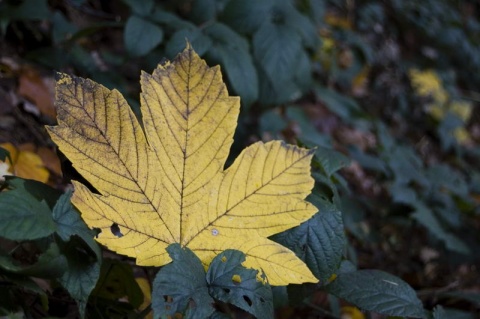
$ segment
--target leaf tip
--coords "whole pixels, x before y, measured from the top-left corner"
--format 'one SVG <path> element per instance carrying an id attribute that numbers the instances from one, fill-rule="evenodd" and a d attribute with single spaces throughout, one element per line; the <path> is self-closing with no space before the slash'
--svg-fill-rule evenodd
<path id="1" fill-rule="evenodd" d="M 67 84 L 67 85 L 71 83 L 72 81 L 72 77 L 69 75 L 65 73 L 59 72 L 55 72 L 55 79 L 57 83 L 57 85 Z"/>

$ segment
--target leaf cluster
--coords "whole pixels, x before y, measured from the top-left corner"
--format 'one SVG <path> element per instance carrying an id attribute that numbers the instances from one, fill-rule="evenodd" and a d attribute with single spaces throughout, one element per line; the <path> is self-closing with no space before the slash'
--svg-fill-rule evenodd
<path id="1" fill-rule="evenodd" d="M 417 271 L 425 265 L 415 262 L 419 250 L 407 240 L 420 238 L 440 252 L 439 264 L 455 265 L 461 261 L 471 263 L 478 262 L 479 241 L 477 236 L 479 177 L 477 137 L 470 137 L 470 144 L 461 143 L 454 134 L 460 128 L 470 132 L 477 119 L 474 114 L 465 120 L 448 111 L 443 118 L 435 118 L 429 110 L 433 98 L 417 95 L 409 74 L 411 69 L 432 70 L 437 74 L 450 98 L 445 105 L 457 100 L 477 103 L 479 56 L 479 19 L 458 7 L 479 9 L 472 1 L 359 1 L 352 9 L 350 1 L 216 1 L 212 0 L 180 1 L 124 1 L 120 8 L 121 23 L 109 18 L 92 21 L 86 26 L 79 26 L 61 5 L 57 7 L 48 6 L 47 1 L 38 0 L 31 2 L 0 2 L 0 24 L 8 39 L 25 32 L 43 40 L 34 47 L 28 46 L 28 58 L 57 69 L 71 67 L 99 82 L 126 92 L 130 89 L 118 69 L 137 80 L 135 68 L 152 69 L 160 56 L 172 58 L 184 47 L 186 38 L 211 65 L 220 63 L 231 90 L 242 97 L 243 106 L 258 103 L 277 107 L 249 110 L 251 123 L 240 123 L 240 130 L 268 139 L 279 137 L 311 147 L 318 146 L 314 159 L 316 188 L 311 200 L 324 214 L 318 214 L 301 226 L 271 238 L 295 252 L 324 284 L 336 274 L 338 279 L 326 290 L 364 309 L 399 316 L 413 315 L 402 304 L 407 300 L 414 314 L 421 315 L 417 299 L 398 281 L 376 271 L 342 271 L 344 257 L 357 264 L 357 247 L 363 252 L 373 242 L 375 255 L 385 246 L 392 248 L 408 244 L 408 263 L 395 267 Z M 99 45 L 100 63 L 91 52 L 92 43 L 99 43 L 93 34 L 114 28 L 124 41 L 116 51 Z M 289 294 L 282 299 L 299 300 L 313 295 L 320 287 L 305 286 L 276 289 Z M 325 119 L 314 118 L 304 104 L 293 102 L 307 92 L 313 93 L 307 100 L 323 107 Z M 470 315 L 439 306 L 428 316 L 435 318 L 459 318 Z M 371 296 L 390 292 L 392 285 L 390 281 L 403 288 L 391 294 L 400 298 L 390 302 L 399 308 L 392 310 L 385 306 L 392 295 L 378 300 Z M 479 303 L 462 295 L 454 297 L 445 295 L 439 300 L 469 300 L 473 306 Z M 85 13 L 86 1 L 72 1 L 74 10 Z M 48 32 L 34 26 L 37 20 L 50 21 Z M 391 252 L 382 254 L 397 265 L 400 259 Z M 386 225 L 396 227 L 396 234 L 381 233 Z M 361 137 L 356 139 L 338 138 L 352 131 Z M 435 294 L 426 304 L 436 304 L 439 295 Z M 333 300 L 330 304 L 333 313 L 340 316 Z M 357 171 L 347 168 L 352 162 L 359 167 Z M 375 281 L 374 290 L 366 289 Z M 345 239 L 344 226 L 350 239 Z"/>
<path id="2" fill-rule="evenodd" d="M 88 228 L 70 202 L 71 192 L 62 193 L 38 182 L 14 177 L 7 177 L 0 193 L 0 235 L 2 239 L 2 247 L 0 259 L 0 279 L 4 288 L 1 292 L 0 311 L 3 316 L 21 310 L 26 314 L 32 314 L 35 309 L 31 310 L 27 299 L 21 297 L 21 293 L 37 295 L 42 306 L 35 310 L 41 312 L 47 312 L 51 298 L 38 281 L 33 281 L 32 277 L 54 282 L 66 289 L 78 305 L 80 316 L 84 317 L 89 294 L 95 286 L 100 275 L 101 255 L 100 249 L 93 238 L 96 233 Z M 10 247 L 9 251 L 3 249 Z"/>

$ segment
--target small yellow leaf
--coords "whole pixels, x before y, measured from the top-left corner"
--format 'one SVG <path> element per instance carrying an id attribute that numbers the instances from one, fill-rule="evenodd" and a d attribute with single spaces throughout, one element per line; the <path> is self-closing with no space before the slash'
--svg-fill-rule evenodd
<path id="1" fill-rule="evenodd" d="M 171 261 L 165 249 L 169 244 L 178 243 L 193 250 L 206 266 L 219 252 L 229 249 L 242 250 L 246 255 L 245 266 L 263 270 L 272 285 L 318 281 L 304 263 L 290 250 L 266 238 L 298 225 L 316 213 L 317 209 L 305 199 L 313 187 L 314 182 L 310 174 L 311 151 L 278 141 L 266 143 L 259 142 L 247 147 L 225 171 L 224 166 L 232 143 L 240 106 L 239 97 L 230 97 L 223 82 L 219 67 L 210 68 L 189 46 L 173 61 L 158 66 L 152 74 L 141 73 L 141 107 L 144 131 L 122 95 L 117 90 L 110 90 L 90 80 L 61 74 L 57 84 L 56 101 L 59 126 L 47 127 L 52 138 L 77 169 L 99 193 L 94 193 L 81 183 L 73 182 L 75 189 L 72 199 L 88 226 L 102 230 L 97 240 L 112 250 L 136 258 L 139 265 L 161 266 Z"/>
<path id="2" fill-rule="evenodd" d="M 0 148 L 1 147 L 9 151 L 12 162 L 7 158 L 5 163 L 7 164 L 9 168 L 8 172 L 12 175 L 45 183 L 48 181 L 49 175 L 49 171 L 46 169 L 42 160 L 38 155 L 31 151 L 26 150 L 22 150 L 16 147 L 10 143 L 5 143 L 0 144 Z"/>
<path id="3" fill-rule="evenodd" d="M 135 278 L 135 279 L 141 290 L 143 294 L 144 298 L 143 302 L 139 309 L 141 311 L 148 307 L 151 303 L 152 300 L 151 295 L 151 287 L 149 282 L 146 278 L 140 277 Z M 153 317 L 153 313 L 151 310 L 148 315 L 144 318 L 150 319 L 154 318 Z"/>
<path id="4" fill-rule="evenodd" d="M 232 281 L 237 284 L 241 283 L 242 281 L 241 276 L 236 274 L 232 276 Z"/>
<path id="5" fill-rule="evenodd" d="M 365 317 L 364 315 L 358 308 L 350 306 L 345 306 L 341 308 L 341 319 L 365 319 Z"/>

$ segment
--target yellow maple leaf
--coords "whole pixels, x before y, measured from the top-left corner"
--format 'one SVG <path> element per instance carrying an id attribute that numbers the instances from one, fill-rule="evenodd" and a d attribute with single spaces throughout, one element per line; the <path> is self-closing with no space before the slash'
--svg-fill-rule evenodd
<path id="1" fill-rule="evenodd" d="M 228 169 L 224 169 L 236 126 L 240 102 L 238 97 L 230 97 L 223 82 L 219 66 L 210 69 L 189 45 L 173 62 L 158 66 L 152 74 L 141 73 L 141 107 L 144 132 L 122 95 L 116 90 L 110 90 L 88 79 L 60 75 L 57 83 L 56 102 L 59 126 L 47 127 L 51 137 L 78 170 L 100 194 L 95 194 L 82 184 L 74 181 L 75 190 L 72 200 L 88 226 L 102 230 L 96 239 L 111 250 L 136 258 L 139 265 L 161 266 L 171 261 L 165 248 L 173 242 L 193 250 L 207 266 L 216 254 L 227 249 L 237 249 L 247 254 L 244 266 L 263 270 L 272 285 L 318 281 L 304 263 L 290 250 L 268 239 L 272 235 L 298 225 L 312 216 L 318 210 L 305 199 L 315 184 L 310 174 L 311 151 L 277 141 L 266 143 L 258 142 L 245 149 Z"/>

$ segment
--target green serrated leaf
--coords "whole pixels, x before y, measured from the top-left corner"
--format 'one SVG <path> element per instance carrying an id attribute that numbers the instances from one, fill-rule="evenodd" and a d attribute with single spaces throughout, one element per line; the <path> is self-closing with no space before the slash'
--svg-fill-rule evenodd
<path id="1" fill-rule="evenodd" d="M 224 9 L 221 20 L 239 32 L 248 34 L 252 33 L 260 27 L 260 26 L 271 13 L 272 7 L 275 1 L 273 0 L 264 0 L 260 1 L 256 0 L 230 0 Z"/>
<path id="2" fill-rule="evenodd" d="M 45 200 L 39 200 L 25 189 L 25 180 L 19 179 L 14 180 L 19 183 L 19 187 L 9 191 L 0 192 L 0 236 L 12 240 L 31 240 L 45 237 L 51 234 L 55 231 L 55 225 L 52 219 L 51 211 Z M 12 185 L 8 179 L 8 183 Z"/>
<path id="3" fill-rule="evenodd" d="M 273 83 L 283 84 L 293 79 L 295 75 L 298 62 L 298 57 L 302 49 L 301 40 L 296 32 L 287 26 L 280 24 L 274 24 L 266 20 L 255 33 L 252 39 L 254 56 L 256 60 L 265 73 L 268 79 Z"/>
<path id="4" fill-rule="evenodd" d="M 391 195 L 394 202 L 399 203 L 410 205 L 412 205 L 418 201 L 417 194 L 414 189 L 408 186 L 400 184 L 393 184 L 390 188 L 389 190 Z"/>
<path id="5" fill-rule="evenodd" d="M 271 237 L 271 239 L 294 251 L 299 258 L 306 262 L 309 268 L 321 283 L 326 283 L 331 276 L 336 272 L 341 262 L 346 241 L 341 213 L 335 206 L 321 199 L 317 196 L 312 195 L 309 198 L 312 203 L 317 206 L 319 212 L 306 222 L 296 227 Z"/>
<path id="6" fill-rule="evenodd" d="M 375 155 L 366 153 L 360 150 L 357 146 L 353 145 L 349 147 L 349 155 L 356 161 L 360 164 L 362 168 L 370 170 L 376 172 L 382 173 L 386 175 L 390 173 L 389 172 L 387 166 L 384 160 Z"/>
<path id="7" fill-rule="evenodd" d="M 62 194 L 62 192 L 51 187 L 43 183 L 34 180 L 24 179 L 19 177 L 13 176 L 6 176 L 6 183 L 9 189 L 16 189 L 21 190 L 27 192 L 40 201 L 45 200 L 49 207 L 53 209 L 58 199 Z"/>
<path id="8" fill-rule="evenodd" d="M 316 151 L 314 157 L 320 163 L 322 168 L 327 176 L 330 177 L 336 172 L 342 168 L 350 165 L 351 161 L 348 157 L 341 153 L 331 148 L 321 147 L 323 146 L 318 146 Z"/>
<path id="9" fill-rule="evenodd" d="M 196 0 L 191 3 L 192 7 L 189 13 L 189 19 L 198 25 L 206 22 L 215 19 L 216 15 L 216 0 Z"/>
<path id="10" fill-rule="evenodd" d="M 122 0 L 122 2 L 123 2 L 129 6 L 133 12 L 141 16 L 144 16 L 150 14 L 153 9 L 155 4 L 154 0 L 144 0 L 140 1 L 132 0 Z"/>
<path id="11" fill-rule="evenodd" d="M 124 33 L 124 40 L 126 49 L 131 56 L 141 56 L 145 55 L 162 42 L 163 38 L 163 30 L 155 24 L 145 19 L 135 15 L 133 15 L 127 20 Z"/>
<path id="12" fill-rule="evenodd" d="M 288 123 L 280 113 L 280 110 L 277 108 L 274 109 L 270 109 L 266 111 L 260 116 L 259 120 L 259 124 L 260 134 L 267 132 L 271 134 L 276 138 L 281 131 L 288 127 Z"/>
<path id="13" fill-rule="evenodd" d="M 436 164 L 429 167 L 426 173 L 426 176 L 429 180 L 431 184 L 432 190 L 433 192 L 441 191 L 445 189 L 449 190 L 453 194 L 463 197 L 468 195 L 469 189 L 465 178 L 459 172 L 455 170 L 451 167 L 445 164 Z"/>
<path id="14" fill-rule="evenodd" d="M 331 139 L 325 134 L 321 134 L 313 124 L 310 117 L 306 113 L 301 107 L 291 106 L 286 109 L 286 116 L 289 120 L 294 122 L 300 128 L 300 132 L 298 134 L 301 141 L 308 146 L 314 148 L 312 147 L 322 146 L 327 147 L 331 146 Z"/>
<path id="15" fill-rule="evenodd" d="M 109 259 L 103 259 L 100 271 L 100 280 L 93 291 L 91 295 L 114 301 L 127 297 L 131 305 L 137 308 L 143 303 L 143 294 L 135 279 L 132 268 L 129 264 L 123 263 L 117 260 Z"/>
<path id="16" fill-rule="evenodd" d="M 166 46 L 166 56 L 172 59 L 180 52 L 182 51 L 185 46 L 186 40 L 190 43 L 193 49 L 202 57 L 212 46 L 212 42 L 210 38 L 204 34 L 203 34 L 201 30 L 195 27 L 196 28 L 187 29 L 185 28 L 175 32 L 169 40 Z"/>
<path id="17" fill-rule="evenodd" d="M 95 254 L 99 261 L 101 258 L 101 251 L 98 245 L 93 238 L 95 234 L 92 230 L 90 230 L 82 219 L 77 211 L 73 206 L 70 201 L 72 195 L 72 191 L 68 191 L 59 198 L 53 210 L 53 217 L 56 227 L 56 232 L 65 243 L 70 240 L 71 236 L 75 235 L 81 238 Z"/>
<path id="18" fill-rule="evenodd" d="M 440 306 L 436 306 L 433 311 L 433 319 L 449 319 L 445 311 L 442 306 L 438 305 Z"/>
<path id="19" fill-rule="evenodd" d="M 439 313 L 445 317 L 439 317 L 442 319 L 446 318 L 447 319 L 478 319 L 478 318 L 474 313 L 466 311 L 453 308 L 451 308 L 443 307 L 443 312 Z M 435 317 L 434 317 L 434 319 L 439 319 Z"/>
<path id="20" fill-rule="evenodd" d="M 60 11 L 56 11 L 53 16 L 52 21 L 53 24 L 52 29 L 52 37 L 55 44 L 59 44 L 64 41 L 68 40 L 78 31 L 78 27 L 68 21 L 64 15 Z"/>
<path id="21" fill-rule="evenodd" d="M 168 316 L 174 316 L 175 313 L 186 313 L 186 318 L 207 318 L 216 310 L 211 306 L 214 302 L 209 294 L 203 266 L 200 260 L 192 251 L 187 248 L 182 249 L 179 244 L 172 244 L 166 248 L 173 262 L 160 269 L 153 283 L 152 292 L 152 307 L 154 314 L 154 318 L 162 318 Z"/>
<path id="22" fill-rule="evenodd" d="M 421 302 L 417 297 L 415 291 L 405 282 L 397 277 L 379 270 L 360 270 L 358 271 L 339 274 L 336 279 L 325 287 L 328 292 L 353 304 L 359 308 L 380 313 L 385 315 L 418 318 L 425 318 L 423 307 Z"/>
<path id="23" fill-rule="evenodd" d="M 296 70 L 294 74 L 294 80 L 303 93 L 307 92 L 311 89 L 313 81 L 312 74 L 312 64 L 310 58 L 305 50 L 300 50 L 297 59 L 297 63 Z"/>
<path id="24" fill-rule="evenodd" d="M 12 5 L 8 2 L 5 7 L 0 10 L 0 20 L 4 17 L 8 17 L 9 21 L 18 20 L 44 20 L 50 18 L 51 13 L 48 6 L 47 0 L 33 0 L 26 2 L 16 2 L 17 5 Z"/>
<path id="25" fill-rule="evenodd" d="M 284 2 L 284 4 L 288 4 L 282 9 L 285 13 L 285 24 L 296 31 L 301 37 L 303 42 L 306 47 L 314 48 L 319 42 L 318 32 L 315 26 L 311 20 L 306 16 L 301 13 L 289 2 Z"/>
<path id="26" fill-rule="evenodd" d="M 46 251 L 40 256 L 35 264 L 28 266 L 18 266 L 10 256 L 6 255 L 0 255 L 0 269 L 13 274 L 36 277 L 43 278 L 59 278 L 68 268 L 66 257 L 61 254 L 57 245 L 52 243 Z"/>
<path id="27" fill-rule="evenodd" d="M 356 113 L 360 112 L 360 107 L 356 101 L 346 96 L 336 92 L 326 87 L 316 86 L 315 91 L 317 98 L 323 102 L 329 110 L 336 114 L 340 117 L 348 122 L 353 118 Z"/>
<path id="28" fill-rule="evenodd" d="M 68 244 L 62 248 L 62 251 L 66 256 L 68 263 L 68 269 L 58 281 L 68 291 L 71 296 L 77 303 L 81 319 L 85 317 L 86 306 L 90 294 L 96 285 L 100 275 L 100 256 L 97 256 L 98 259 L 90 258 L 90 254 L 81 248 L 81 243 L 75 240 L 71 240 Z"/>
<path id="29" fill-rule="evenodd" d="M 446 231 L 441 224 L 438 219 L 433 212 L 427 205 L 419 201 L 414 204 L 415 211 L 412 215 L 412 217 L 429 230 L 435 237 L 441 241 L 443 241 L 448 249 L 464 254 L 469 254 L 470 250 L 468 246 L 459 238 L 453 234 Z"/>
<path id="30" fill-rule="evenodd" d="M 214 23 L 205 29 L 205 32 L 212 40 L 213 45 L 209 50 L 206 57 L 213 63 L 218 63 L 226 73 L 228 80 L 235 93 L 241 96 L 242 105 L 248 106 L 257 100 L 259 92 L 258 78 L 249 49 L 248 42 L 238 34 L 227 26 L 221 23 Z"/>
<path id="31" fill-rule="evenodd" d="M 273 298 L 271 289 L 268 283 L 263 283 L 257 279 L 257 270 L 244 268 L 241 264 L 245 261 L 245 256 L 242 252 L 235 250 L 226 250 L 215 257 L 211 263 L 206 276 L 210 294 L 216 299 L 228 303 L 232 304 L 250 313 L 258 318 L 273 318 Z"/>

